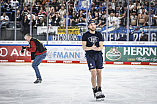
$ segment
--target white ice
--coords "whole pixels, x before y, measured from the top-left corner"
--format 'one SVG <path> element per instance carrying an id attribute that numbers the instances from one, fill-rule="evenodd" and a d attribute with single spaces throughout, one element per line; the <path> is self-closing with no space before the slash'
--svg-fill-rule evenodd
<path id="1" fill-rule="evenodd" d="M 36 80 L 35 73 L 31 66 L 31 63 L 0 63 L 0 104 L 100 104 L 141 104 L 157 104 L 157 66 L 153 66 L 131 65 L 104 65 L 104 68 L 102 72 L 102 90 L 106 97 L 104 101 L 96 101 L 93 95 L 92 88 L 90 80 L 90 73 L 88 69 L 87 64 L 68 64 L 46 63 L 40 63 L 39 67 L 43 80 L 41 84 L 34 84 L 33 82 Z"/>

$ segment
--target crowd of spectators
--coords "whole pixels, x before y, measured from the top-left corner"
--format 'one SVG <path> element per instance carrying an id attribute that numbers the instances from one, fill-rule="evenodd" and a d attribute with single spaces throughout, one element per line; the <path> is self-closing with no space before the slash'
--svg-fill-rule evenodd
<path id="1" fill-rule="evenodd" d="M 157 24 L 157 3 L 155 0 L 151 0 L 151 9 L 150 24 L 149 21 L 149 0 L 130 0 L 129 3 L 129 8 L 127 6 L 127 0 L 108 0 L 110 2 L 107 4 L 107 0 L 93 0 L 92 1 L 90 10 L 88 10 L 88 20 L 91 19 L 95 20 L 97 27 L 102 27 L 106 25 L 106 19 L 107 21 L 106 9 L 108 4 L 109 9 L 108 10 L 108 22 L 107 22 L 109 26 L 115 26 L 117 25 L 126 27 L 127 25 L 127 14 L 128 8 L 129 10 L 129 16 L 130 18 L 129 25 L 136 26 L 148 26 L 149 24 L 152 26 L 156 26 Z M 1 25 L 6 25 L 8 21 L 13 21 L 15 20 L 14 16 L 15 10 L 16 7 L 17 11 L 16 20 L 21 22 L 22 23 L 23 31 L 29 31 L 30 21 L 31 19 L 32 21 L 32 25 L 33 27 L 42 26 L 47 26 L 47 15 L 49 15 L 48 22 L 49 26 L 65 26 L 66 24 L 66 1 L 64 0 L 36 0 L 33 2 L 32 9 L 32 18 L 30 14 L 31 8 L 31 7 L 29 3 L 25 3 L 24 0 L 1 0 Z M 86 18 L 86 10 L 84 9 L 78 9 L 79 0 L 70 0 L 68 4 L 68 26 L 75 26 L 79 23 L 84 23 L 87 21 Z M 47 10 L 47 1 L 49 3 L 49 7 Z"/>

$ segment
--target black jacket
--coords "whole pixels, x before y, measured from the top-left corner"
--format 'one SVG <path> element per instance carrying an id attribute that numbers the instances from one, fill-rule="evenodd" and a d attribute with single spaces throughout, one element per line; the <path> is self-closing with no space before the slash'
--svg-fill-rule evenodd
<path id="1" fill-rule="evenodd" d="M 31 52 L 31 60 L 34 60 L 35 58 L 35 54 L 37 51 L 38 49 L 39 53 L 45 52 L 43 51 L 47 50 L 46 47 L 44 47 L 42 43 L 37 39 L 35 38 L 31 38 L 30 42 L 33 41 L 34 41 L 34 42 L 36 46 L 36 51 L 35 52 Z M 30 46 L 31 48 L 31 43 Z"/>

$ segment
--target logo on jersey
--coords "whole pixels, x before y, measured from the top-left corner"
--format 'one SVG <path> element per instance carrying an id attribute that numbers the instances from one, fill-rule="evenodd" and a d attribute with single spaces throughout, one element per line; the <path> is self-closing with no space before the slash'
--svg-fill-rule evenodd
<path id="1" fill-rule="evenodd" d="M 95 36 L 92 36 L 87 39 L 94 44 L 97 42 L 98 42 L 98 40 L 99 38 Z"/>
<path id="2" fill-rule="evenodd" d="M 90 63 L 90 68 L 94 68 L 95 67 L 91 64 L 93 63 Z"/>

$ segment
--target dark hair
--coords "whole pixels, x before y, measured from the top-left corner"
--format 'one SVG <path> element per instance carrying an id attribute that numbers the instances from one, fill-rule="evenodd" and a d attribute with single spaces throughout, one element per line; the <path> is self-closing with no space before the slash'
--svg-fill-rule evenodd
<path id="1" fill-rule="evenodd" d="M 92 24 L 90 23 L 95 23 L 95 21 L 93 20 L 89 20 L 88 25 Z"/>
<path id="2" fill-rule="evenodd" d="M 153 2 L 152 4 L 151 2 L 151 6 L 154 6 Z"/>

